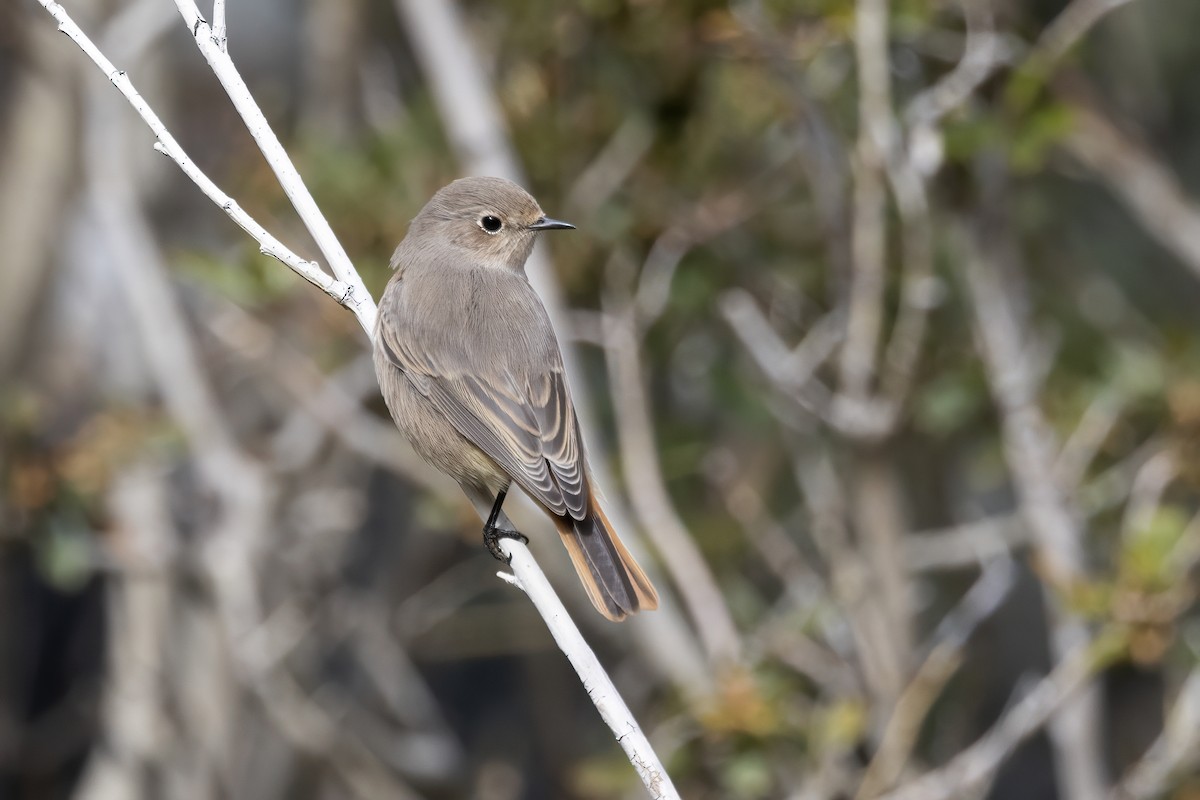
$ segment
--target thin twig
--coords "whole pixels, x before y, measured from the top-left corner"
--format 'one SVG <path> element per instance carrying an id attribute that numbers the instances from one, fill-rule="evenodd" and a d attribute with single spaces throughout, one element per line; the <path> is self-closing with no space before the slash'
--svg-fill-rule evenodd
<path id="1" fill-rule="evenodd" d="M 710 657 L 718 664 L 727 665 L 740 662 L 742 649 L 739 635 L 728 607 L 711 571 L 675 509 L 662 479 L 651 415 L 648 406 L 634 332 L 634 307 L 630 303 L 620 310 L 606 309 L 605 352 L 612 383 L 618 423 L 618 434 L 626 476 L 626 487 L 643 528 L 662 554 Z"/>
<path id="2" fill-rule="evenodd" d="M 859 800 L 865 800 L 876 797 L 896 783 L 907 763 L 927 714 L 947 683 L 958 670 L 962 662 L 962 652 L 951 647 L 939 646 L 928 655 L 917 670 L 915 675 L 899 696 L 884 730 L 880 746 L 869 764 L 864 778 L 855 797 Z"/>
<path id="3" fill-rule="evenodd" d="M 271 327 L 259 321 L 233 303 L 224 302 L 208 316 L 209 327 L 218 340 L 241 358 L 250 361 L 287 391 L 299 407 L 328 430 L 351 451 L 390 470 L 429 491 L 445 494 L 454 486 L 450 480 L 430 471 L 394 426 L 368 413 L 335 382 L 324 377 L 318 367 L 282 340 Z"/>
<path id="4" fill-rule="evenodd" d="M 794 472 L 810 513 L 812 539 L 826 563 L 834 596 L 846 615 L 861 670 L 873 700 L 882 707 L 891 708 L 903 688 L 908 665 L 895 662 L 896 650 L 891 644 L 888 615 L 874 589 L 862 555 L 853 546 L 847 524 L 849 512 L 845 489 L 827 454 L 806 454 L 794 460 Z"/>
<path id="5" fill-rule="evenodd" d="M 802 341 L 794 348 L 789 349 L 774 330 L 751 296 L 742 290 L 730 290 L 721 297 L 719 308 L 728 323 L 767 378 L 813 415 L 829 422 L 830 389 L 814 375 L 822 364 L 828 360 L 844 336 L 843 316 L 832 313 L 816 323 Z"/>
<path id="6" fill-rule="evenodd" d="M 900 695 L 857 795 L 860 799 L 874 797 L 893 786 L 901 777 L 910 757 L 927 714 L 947 682 L 957 671 L 963 659 L 963 650 L 973 634 L 984 621 L 994 614 L 1008 596 L 1016 580 L 1016 566 L 1009 553 L 1002 553 L 986 563 L 979 577 L 956 605 L 942 618 L 933 635 L 933 643 L 915 676 Z"/>
<path id="7" fill-rule="evenodd" d="M 1004 553 L 1009 553 L 1027 544 L 1030 538 L 1029 528 L 1020 516 L 1014 515 L 991 517 L 946 528 L 915 533 L 908 536 L 905 545 L 905 554 L 910 570 L 915 572 L 957 569 L 976 566 L 988 559 Z"/>
<path id="8" fill-rule="evenodd" d="M 1162 733 L 1112 792 L 1109 800 L 1150 800 L 1166 796 L 1172 782 L 1193 769 L 1200 760 L 1200 669 L 1193 669 L 1187 676 L 1172 706 Z"/>
<path id="9" fill-rule="evenodd" d="M 340 303 L 349 291 L 348 285 L 327 275 L 313 262 L 303 259 L 282 244 L 209 179 L 195 164 L 165 127 L 161 120 L 137 91 L 124 71 L 118 70 L 71 19 L 61 5 L 50 0 L 37 0 L 59 22 L 59 29 L 75 42 L 125 97 L 157 138 L 155 149 L 171 158 L 209 199 L 225 212 L 234 222 L 258 242 L 263 253 L 277 259 Z"/>
<path id="10" fill-rule="evenodd" d="M 1062 487 L 1079 487 L 1100 449 L 1119 420 L 1126 402 L 1121 394 L 1113 390 L 1101 390 L 1088 406 L 1074 430 L 1063 445 L 1054 465 L 1054 478 Z"/>
<path id="11" fill-rule="evenodd" d="M 958 800 L 989 781 L 1000 767 L 1023 741 L 1051 720 L 1073 696 L 1084 687 L 1111 656 L 1109 644 L 1103 637 L 1093 642 L 1085 643 L 1068 653 L 1052 671 L 1019 700 L 975 743 L 957 755 L 947 764 L 885 795 L 883 800 Z"/>
<path id="12" fill-rule="evenodd" d="M 1175 175 L 1149 151 L 1094 110 L 1076 102 L 1072 107 L 1072 128 L 1062 144 L 1068 151 L 1097 175 L 1151 235 L 1200 279 L 1200 203 L 1187 195 Z"/>
<path id="13" fill-rule="evenodd" d="M 1169 449 L 1164 448 L 1142 464 L 1135 474 L 1121 526 L 1122 534 L 1127 537 L 1139 535 L 1149 528 L 1161 503 L 1162 497 L 1168 485 L 1177 477 L 1178 471 L 1175 454 Z"/>
<path id="14" fill-rule="evenodd" d="M 966 34 L 962 56 L 953 69 L 931 86 L 918 93 L 909 103 L 904 114 L 905 120 L 912 130 L 910 146 L 920 138 L 916 131 L 931 131 L 946 116 L 964 104 L 983 83 L 1000 67 L 1011 62 L 1015 54 L 1009 39 L 995 32 L 989 0 L 963 0 Z M 926 175 L 930 170 L 921 170 Z"/>
<path id="15" fill-rule="evenodd" d="M 221 43 L 217 41 L 207 23 L 192 0 L 176 0 L 176 5 L 203 56 L 222 85 L 280 184 L 338 280 L 345 286 L 345 293 L 338 301 L 352 311 L 369 337 L 373 336 L 376 312 L 375 305 L 360 276 L 306 187 L 302 179 Z"/>
<path id="16" fill-rule="evenodd" d="M 613 196 L 649 151 L 655 140 L 656 128 L 640 114 L 630 114 L 617 129 L 591 162 L 581 171 L 566 196 L 565 207 L 571 215 L 578 214 L 583 220 L 590 217 Z"/>
<path id="17" fill-rule="evenodd" d="M 1011 296 L 1013 282 L 1001 280 L 982 243 L 968 242 L 963 270 L 985 369 L 1000 416 L 1006 456 L 1023 513 L 1036 543 L 1040 564 L 1051 587 L 1068 585 L 1084 575 L 1081 520 L 1054 478 L 1054 463 L 1057 452 L 1055 437 L 1038 404 L 1037 384 L 1027 342 L 1014 314 L 1019 302 Z M 1101 743 L 1100 696 L 1093 685 L 1064 707 L 1050 723 L 1050 735 L 1056 750 L 1060 790 L 1066 800 L 1090 800 L 1105 794 Z M 1058 659 L 1064 658 L 1089 638 L 1085 621 L 1068 609 L 1052 590 L 1046 596 L 1046 611 L 1051 631 L 1051 649 Z"/>
<path id="18" fill-rule="evenodd" d="M 1028 63 L 1035 66 L 1043 75 L 1072 48 L 1102 19 L 1109 13 L 1134 1 L 1132 0 L 1073 0 L 1043 31 L 1034 49 L 1030 54 Z"/>

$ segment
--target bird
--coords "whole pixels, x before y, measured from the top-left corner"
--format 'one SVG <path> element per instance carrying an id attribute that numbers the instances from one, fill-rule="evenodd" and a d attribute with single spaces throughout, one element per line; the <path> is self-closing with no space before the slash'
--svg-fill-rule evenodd
<path id="1" fill-rule="evenodd" d="M 571 224 L 548 217 L 527 190 L 504 178 L 470 177 L 457 180 L 438 190 L 412 221 L 391 259 L 392 275 L 381 298 L 375 332 L 373 360 L 385 402 L 397 426 L 425 461 L 455 479 L 483 518 L 483 542 L 498 560 L 510 562 L 498 545 L 502 537 L 528 541 L 503 512 L 505 497 L 515 483 L 552 519 L 591 602 L 603 616 L 615 622 L 659 604 L 653 585 L 618 537 L 604 511 L 588 463 L 559 345 L 545 307 L 526 277 L 525 264 L 540 232 L 575 228 Z"/>

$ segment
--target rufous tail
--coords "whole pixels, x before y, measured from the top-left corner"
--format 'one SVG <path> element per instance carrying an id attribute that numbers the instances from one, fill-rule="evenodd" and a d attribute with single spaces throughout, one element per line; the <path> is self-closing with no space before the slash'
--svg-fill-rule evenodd
<path id="1" fill-rule="evenodd" d="M 657 593 L 647 577 L 617 536 L 594 495 L 589 502 L 588 513 L 583 520 L 575 520 L 569 517 L 555 517 L 556 524 L 576 570 L 594 607 L 609 620 L 618 621 L 638 611 L 656 609 L 658 604 Z"/>

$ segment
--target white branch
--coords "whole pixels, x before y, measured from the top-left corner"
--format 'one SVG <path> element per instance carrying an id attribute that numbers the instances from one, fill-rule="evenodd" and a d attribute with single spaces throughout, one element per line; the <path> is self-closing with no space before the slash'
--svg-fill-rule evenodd
<path id="1" fill-rule="evenodd" d="M 579 675 L 586 691 L 635 768 L 653 798 L 667 800 L 680 797 L 665 769 L 616 688 L 573 622 L 558 597 L 545 579 L 527 547 L 511 539 L 501 539 L 500 546 L 512 559 L 510 566 L 516 574 L 498 573 L 500 577 L 522 589 L 534 604 L 547 623 L 553 637 Z"/>
<path id="2" fill-rule="evenodd" d="M 238 203 L 217 187 L 197 166 L 168 131 L 163 123 L 134 87 L 124 71 L 118 70 L 71 19 L 60 4 L 46 0 L 37 0 L 58 21 L 60 30 L 73 40 L 124 96 L 158 139 L 155 149 L 173 159 L 199 189 L 220 208 L 240 227 L 259 243 L 261 252 L 277 259 L 341 304 L 350 290 L 349 286 L 325 274 L 315 263 L 301 258 L 281 243 L 240 207 Z"/>
<path id="3" fill-rule="evenodd" d="M 223 52 L 227 50 L 227 36 L 226 25 L 225 0 L 213 0 L 213 15 L 212 34 L 215 41 Z"/>
<path id="4" fill-rule="evenodd" d="M 197 44 L 222 82 L 247 125 L 339 279 L 329 278 L 312 263 L 298 258 L 257 224 L 195 166 L 122 71 L 118 70 L 70 18 L 63 6 L 51 0 L 38 1 L 58 21 L 60 30 L 67 34 L 116 86 L 160 140 L 156 148 L 172 157 L 200 189 L 261 244 L 264 252 L 273 255 L 351 310 L 370 336 L 373 331 L 377 309 L 364 284 L 332 232 L 233 65 L 190 0 L 177 0 L 177 6 L 196 38 Z M 601 713 L 655 798 L 679 798 L 664 768 L 600 665 L 526 546 L 507 539 L 503 544 L 512 559 L 512 567 L 520 585 L 534 602 L 555 639 L 577 671 Z M 212 427 L 201 412 L 192 419 L 197 434 Z M 219 483 L 236 484 L 237 470 L 230 470 Z M 212 441 L 228 440 L 225 435 Z"/>
<path id="5" fill-rule="evenodd" d="M 348 288 L 339 302 L 353 312 L 369 336 L 373 335 L 376 307 L 361 278 L 304 184 L 302 179 L 231 60 L 191 0 L 175 0 L 179 11 L 193 34 L 198 47 L 220 82 L 301 219 L 317 244 L 334 274 Z"/>

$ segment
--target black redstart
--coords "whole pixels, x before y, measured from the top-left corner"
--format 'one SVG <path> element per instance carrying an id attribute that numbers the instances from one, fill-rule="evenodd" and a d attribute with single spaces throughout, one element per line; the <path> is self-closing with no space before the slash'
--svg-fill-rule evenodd
<path id="1" fill-rule="evenodd" d="M 390 262 L 394 272 L 380 301 L 374 360 L 383 395 L 397 425 L 427 462 L 453 477 L 487 520 L 482 533 L 490 552 L 503 561 L 498 538 L 524 538 L 501 510 L 508 489 L 514 481 L 552 517 L 591 600 L 599 612 L 613 621 L 657 606 L 656 590 L 615 534 L 601 507 L 591 480 L 558 344 L 546 311 L 523 270 L 538 232 L 574 226 L 546 217 L 535 199 L 516 184 L 499 178 L 467 178 L 453 182 L 436 193 L 411 224 Z"/>

